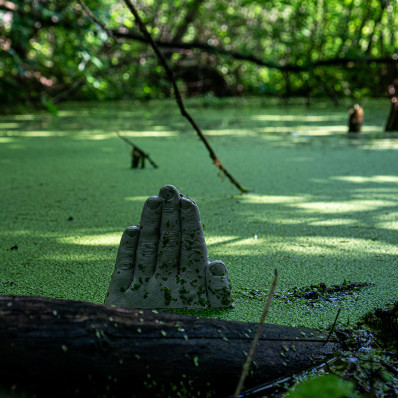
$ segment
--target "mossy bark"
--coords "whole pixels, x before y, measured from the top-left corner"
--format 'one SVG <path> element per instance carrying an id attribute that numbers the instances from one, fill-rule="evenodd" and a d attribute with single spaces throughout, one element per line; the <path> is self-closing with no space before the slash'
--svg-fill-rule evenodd
<path id="1" fill-rule="evenodd" d="M 144 396 L 152 389 L 185 385 L 197 391 L 203 390 L 228 395 L 232 393 L 238 380 L 257 327 L 256 323 L 226 321 L 150 311 L 115 308 L 84 302 L 54 300 L 35 297 L 0 296 L 0 368 L 0 385 L 5 386 L 15 385 L 18 389 L 25 388 L 45 396 L 75 395 L 76 390 L 99 394 L 105 391 L 130 391 L 131 395 Z M 310 328 L 298 328 L 276 325 L 265 325 L 254 358 L 255 363 L 245 386 L 249 387 L 284 376 L 292 375 L 323 361 L 337 349 L 338 343 L 332 339 L 326 343 L 327 334 Z"/>

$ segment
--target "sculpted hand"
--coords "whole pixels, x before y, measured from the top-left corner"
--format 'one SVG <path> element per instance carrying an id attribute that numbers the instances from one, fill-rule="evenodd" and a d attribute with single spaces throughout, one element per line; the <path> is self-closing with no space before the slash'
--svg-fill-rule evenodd
<path id="1" fill-rule="evenodd" d="M 221 261 L 209 262 L 199 211 L 195 202 L 180 194 L 174 186 L 166 185 L 160 189 L 159 196 L 149 197 L 143 208 L 140 225 L 128 227 L 123 233 L 118 251 L 115 268 L 104 304 L 130 308 L 228 308 L 233 307 L 227 269 Z"/>

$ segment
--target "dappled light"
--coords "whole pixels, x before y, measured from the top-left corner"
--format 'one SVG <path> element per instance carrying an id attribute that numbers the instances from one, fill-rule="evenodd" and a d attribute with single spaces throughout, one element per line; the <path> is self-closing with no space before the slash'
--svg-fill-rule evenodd
<path id="1" fill-rule="evenodd" d="M 133 196 L 131 197 L 127 197 L 123 199 L 126 201 L 133 202 L 144 203 L 146 201 L 147 197 L 148 196 Z"/>
<path id="2" fill-rule="evenodd" d="M 74 237 L 70 237 L 58 238 L 57 241 L 62 244 L 70 244 L 88 246 L 94 246 L 98 245 L 107 246 L 115 246 L 119 244 L 121 235 L 120 232 L 110 234 L 98 234 L 78 236 Z"/>
<path id="3" fill-rule="evenodd" d="M 9 122 L 7 123 L 0 123 L 0 129 L 15 129 L 19 127 L 19 123 L 13 122 Z"/>
<path id="4" fill-rule="evenodd" d="M 323 219 L 311 221 L 308 222 L 308 225 L 319 226 L 329 226 L 327 227 L 334 226 L 351 225 L 356 224 L 356 220 L 354 219 L 334 218 L 325 220 Z"/>
<path id="5" fill-rule="evenodd" d="M 11 137 L 0 137 L 0 143 L 10 143 L 14 142 L 14 139 Z"/>
<path id="6" fill-rule="evenodd" d="M 171 101 L 158 101 L 148 102 L 145 110 L 137 104 L 132 108 L 127 101 L 117 103 L 100 103 L 95 106 L 89 105 L 82 107 L 73 103 L 67 105 L 64 109 L 60 109 L 56 116 L 43 113 L 26 115 L 5 116 L 0 124 L 4 135 L 15 137 L 59 137 L 67 134 L 78 140 L 84 140 L 90 136 L 92 140 L 112 139 L 118 131 L 124 136 L 134 138 L 157 137 L 161 138 L 176 137 L 183 132 L 192 133 Z M 254 100 L 252 107 L 249 100 L 241 100 L 243 105 L 236 113 L 234 103 L 225 107 L 222 118 L 219 117 L 219 112 L 210 108 L 205 110 L 207 115 L 203 118 L 203 112 L 198 112 L 197 102 L 187 100 L 187 106 L 192 108 L 195 117 L 208 137 L 243 137 L 252 136 L 268 141 L 282 142 L 286 145 L 317 145 L 313 138 L 322 137 L 328 139 L 340 137 L 346 139 L 347 127 L 347 109 L 342 107 L 325 110 L 319 102 L 309 113 L 304 106 L 292 106 L 288 108 L 272 105 L 267 107 L 261 106 Z M 380 106 L 369 101 L 369 110 L 367 111 L 361 139 L 356 142 L 351 142 L 352 145 L 364 147 L 395 148 L 396 140 L 383 134 L 383 125 L 376 122 L 380 119 Z M 329 141 L 333 145 L 343 145 L 342 141 Z"/>
<path id="7" fill-rule="evenodd" d="M 207 237 L 206 242 L 206 243 L 208 247 L 215 246 L 223 246 L 232 242 L 240 241 L 242 239 L 238 236 L 211 236 L 211 235 Z"/>
<path id="8" fill-rule="evenodd" d="M 398 176 L 386 175 L 379 175 L 375 176 L 337 176 L 332 178 L 338 180 L 342 181 L 346 181 L 350 183 L 366 184 L 367 183 L 398 183 Z"/>
<path id="9" fill-rule="evenodd" d="M 176 137 L 178 134 L 174 131 L 158 131 L 154 130 L 150 131 L 135 131 L 123 130 L 119 132 L 128 137 Z"/>
<path id="10" fill-rule="evenodd" d="M 327 203 L 323 202 L 312 202 L 306 203 L 306 202 L 294 205 L 302 209 L 308 213 L 320 213 L 331 214 L 348 213 L 352 214 L 358 212 L 364 212 L 374 210 L 379 210 L 385 208 L 389 208 L 392 206 L 398 205 L 396 201 L 365 200 L 350 200 L 352 201 L 336 202 L 331 202 Z"/>
<path id="11" fill-rule="evenodd" d="M 58 137 L 66 135 L 65 133 L 56 131 L 46 130 L 48 131 L 38 130 L 34 130 L 30 131 L 18 131 L 17 136 L 20 137 L 30 137 L 34 138 L 47 137 Z"/>
<path id="12" fill-rule="evenodd" d="M 288 196 L 266 195 L 258 195 L 250 193 L 241 198 L 242 203 L 257 203 L 261 204 L 272 203 L 288 203 L 301 202 L 307 198 L 307 196 Z"/>
<path id="13" fill-rule="evenodd" d="M 278 290 L 317 283 L 340 284 L 345 280 L 375 283 L 362 291 L 357 299 L 344 301 L 343 318 L 357 319 L 370 308 L 387 302 L 395 297 L 395 281 L 389 276 L 396 266 L 398 231 L 398 179 L 396 171 L 396 151 L 398 138 L 383 135 L 378 125 L 380 107 L 370 108 L 362 137 L 352 140 L 347 138 L 346 108 L 336 109 L 329 115 L 320 104 L 309 113 L 304 106 L 297 106 L 286 116 L 282 107 L 236 106 L 230 104 L 220 110 L 208 108 L 204 111 L 193 103 L 192 108 L 222 159 L 251 191 L 239 196 L 234 188 L 219 178 L 202 147 L 169 102 L 136 104 L 133 113 L 126 102 L 119 105 L 64 104 L 57 116 L 42 114 L 2 116 L 0 164 L 4 171 L 0 199 L 7 216 L 1 219 L 1 261 L 8 266 L 0 271 L 0 293 L 39 295 L 102 302 L 112 273 L 121 234 L 127 226 L 139 223 L 143 204 L 149 196 L 156 195 L 163 184 L 172 183 L 194 200 L 200 208 L 210 259 L 221 259 L 228 265 L 236 309 L 222 315 L 226 319 L 257 321 L 262 304 L 240 294 L 245 289 L 266 289 L 275 267 L 280 274 Z M 287 305 L 275 298 L 269 316 L 269 322 L 322 326 L 332 322 L 339 303 L 325 303 L 319 309 L 307 307 L 301 300 Z M 130 170 L 130 147 L 116 136 L 117 131 L 150 153 L 159 168 Z"/>
<path id="14" fill-rule="evenodd" d="M 345 116 L 346 115 L 338 114 L 314 115 L 284 114 L 267 115 L 263 114 L 264 115 L 255 115 L 251 117 L 253 120 L 266 121 L 275 121 L 279 122 L 284 121 L 292 121 L 296 124 L 299 124 L 300 122 L 304 122 L 310 125 L 312 121 L 313 122 L 321 122 L 329 124 L 332 121 L 337 121 L 341 123 L 346 123 Z"/>
<path id="15" fill-rule="evenodd" d="M 297 1 L 142 1 L 88 1 L 0 0 L 0 209 L 0 289 L 6 314 L 16 314 L 16 327 L 22 337 L 34 323 L 43 331 L 43 314 L 25 316 L 36 301 L 49 307 L 47 298 L 61 299 L 56 306 L 72 305 L 70 299 L 107 316 L 105 329 L 96 315 L 94 328 L 86 327 L 84 333 L 96 340 L 94 351 L 107 357 L 123 324 L 131 328 L 134 322 L 120 322 L 118 306 L 135 309 L 138 316 L 134 347 L 153 347 L 162 340 L 193 348 L 181 358 L 198 374 L 206 373 L 201 355 L 207 339 L 196 339 L 179 324 L 169 321 L 182 315 L 160 314 L 168 308 L 190 316 L 196 332 L 199 325 L 239 325 L 228 321 L 257 322 L 263 312 L 270 330 L 312 330 L 274 352 L 284 376 L 311 342 L 317 346 L 344 345 L 338 365 L 323 364 L 310 372 L 334 372 L 356 381 L 345 383 L 353 394 L 381 396 L 397 390 L 395 351 L 384 345 L 380 315 L 374 322 L 375 335 L 367 329 L 374 314 L 392 305 L 397 314 L 398 268 L 398 104 L 397 51 L 398 1 L 359 0 L 310 2 Z M 117 355 L 114 372 L 92 361 L 110 395 L 130 373 L 120 364 L 149 362 L 140 355 Z M 53 359 L 62 366 L 72 366 L 72 346 L 62 340 Z M 36 387 L 35 371 L 26 379 L 17 366 L 10 393 L 25 394 L 20 388 L 32 375 L 32 395 Z M 189 396 L 196 382 L 183 374 L 181 387 L 170 383 L 174 395 Z M 283 395 L 288 385 L 302 378 L 296 371 L 290 381 L 273 382 L 269 396 Z M 146 365 L 144 388 L 168 393 Z M 59 321 L 81 327 L 53 309 L 46 318 L 59 330 Z M 253 377 L 260 367 L 239 347 L 249 360 L 242 369 Z M 249 340 L 253 326 L 242 336 L 232 333 L 228 344 Z M 146 320 L 155 320 L 150 329 L 156 331 L 158 318 L 167 320 L 152 340 Z M 224 347 L 228 339 L 220 328 L 210 339 Z M 198 383 L 198 393 L 212 396 L 211 383 Z M 271 348 L 288 341 L 287 335 L 269 339 Z M 10 343 L 3 344 L 14 359 L 13 327 Z M 94 395 L 97 381 L 91 372 L 88 379 Z M 308 367 L 314 366 L 319 356 L 307 356 Z M 163 361 L 152 361 L 163 375 Z M 234 396 L 252 396 L 242 391 L 239 385 Z M 90 319 L 80 313 L 74 317 L 84 323 Z M 232 369 L 227 365 L 219 370 L 229 376 Z M 7 296 L 42 296 L 38 300 Z M 28 309 L 19 313 L 14 303 Z M 140 309 L 158 309 L 144 315 Z M 228 394 L 220 378 L 221 392 Z"/>

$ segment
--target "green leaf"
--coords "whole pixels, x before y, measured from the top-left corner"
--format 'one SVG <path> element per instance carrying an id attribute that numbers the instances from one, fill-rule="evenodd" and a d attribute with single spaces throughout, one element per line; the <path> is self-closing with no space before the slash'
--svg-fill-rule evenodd
<path id="1" fill-rule="evenodd" d="M 101 69 L 103 67 L 103 63 L 101 61 L 98 57 L 92 56 L 91 59 L 92 63 L 99 69 Z"/>
<path id="2" fill-rule="evenodd" d="M 323 376 L 317 376 L 307 380 L 297 385 L 294 390 L 291 391 L 284 395 L 284 397 L 293 398 L 310 398 L 319 397 L 336 398 L 355 397 L 359 397 L 360 395 L 354 393 L 355 386 L 354 383 L 347 381 L 335 375 L 327 375 Z"/>

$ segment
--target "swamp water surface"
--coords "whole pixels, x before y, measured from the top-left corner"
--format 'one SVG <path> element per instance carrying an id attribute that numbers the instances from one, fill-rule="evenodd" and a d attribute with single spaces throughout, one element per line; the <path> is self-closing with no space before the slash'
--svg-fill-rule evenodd
<path id="1" fill-rule="evenodd" d="M 227 181 L 219 177 L 204 147 L 172 101 L 101 103 L 72 103 L 60 105 L 58 115 L 38 113 L 0 117 L 0 209 L 0 294 L 36 295 L 67 299 L 103 302 L 113 268 L 120 237 L 125 227 L 139 222 L 141 210 L 146 197 L 157 194 L 163 184 L 172 184 L 197 202 L 201 212 L 210 258 L 224 261 L 229 269 L 236 309 L 225 311 L 205 311 L 201 315 L 235 320 L 258 321 L 276 268 L 279 275 L 277 291 L 267 319 L 269 323 L 323 327 L 332 323 L 340 307 L 340 322 L 354 322 L 368 311 L 397 299 L 398 241 L 398 137 L 382 133 L 389 111 L 388 100 L 364 102 L 365 120 L 362 137 L 351 139 L 347 136 L 348 106 L 334 107 L 326 102 L 319 102 L 308 108 L 301 105 L 280 106 L 247 100 L 208 104 L 197 101 L 187 101 L 187 106 L 207 137 L 222 162 L 238 181 L 251 192 L 242 195 Z M 291 291 L 307 291 L 312 286 L 332 286 L 356 282 L 365 285 L 344 295 L 330 294 L 317 300 L 302 298 L 286 300 Z M 130 149 L 115 133 L 126 136 L 151 156 L 160 168 L 130 169 Z"/>

